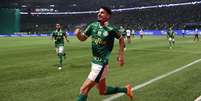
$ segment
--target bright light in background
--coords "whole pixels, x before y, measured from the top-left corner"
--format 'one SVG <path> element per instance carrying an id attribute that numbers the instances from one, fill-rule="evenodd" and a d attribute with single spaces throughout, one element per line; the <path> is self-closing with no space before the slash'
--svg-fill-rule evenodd
<path id="1" fill-rule="evenodd" d="M 146 6 L 138 7 L 128 8 L 116 9 L 112 9 L 113 12 L 116 12 L 129 11 L 143 9 L 159 8 L 170 7 L 179 6 L 190 5 L 201 4 L 201 1 L 197 1 L 193 2 L 180 3 L 170 4 L 165 4 L 150 6 Z M 42 9 L 43 10 L 48 12 L 30 12 L 32 13 L 31 14 L 33 15 L 37 14 L 42 15 L 66 15 L 81 14 L 87 14 L 96 13 L 99 11 L 89 11 L 73 12 L 50 12 L 47 11 L 52 11 L 53 10 L 46 9 Z M 24 12 L 22 13 L 21 11 L 21 14 L 27 14 Z M 75 4 L 73 4 L 73 6 L 78 6 Z M 41 10 L 40 8 L 40 10 L 38 8 L 38 11 L 39 11 Z"/>
<path id="2" fill-rule="evenodd" d="M 50 7 L 54 7 L 56 6 L 52 4 L 51 6 L 50 4 Z"/>
<path id="3" fill-rule="evenodd" d="M 24 8 L 28 6 L 25 5 L 20 6 Z"/>

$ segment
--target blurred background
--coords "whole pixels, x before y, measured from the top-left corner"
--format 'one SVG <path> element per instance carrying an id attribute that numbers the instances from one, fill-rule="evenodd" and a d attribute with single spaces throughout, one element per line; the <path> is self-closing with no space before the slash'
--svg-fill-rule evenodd
<path id="1" fill-rule="evenodd" d="M 107 6 L 114 10 L 111 22 L 119 27 L 121 25 L 127 28 L 138 30 L 143 28 L 145 30 L 162 30 L 167 28 L 167 26 L 172 25 L 174 26 L 174 29 L 190 29 L 193 27 L 199 28 L 201 25 L 201 4 L 200 0 L 0 0 L 0 21 L 1 19 L 0 28 L 0 33 L 5 34 L 19 33 L 30 34 L 45 33 L 49 33 L 55 29 L 55 24 L 60 22 L 64 30 L 71 32 L 73 31 L 75 26 L 86 25 L 92 21 L 96 20 L 96 12 L 100 6 Z"/>

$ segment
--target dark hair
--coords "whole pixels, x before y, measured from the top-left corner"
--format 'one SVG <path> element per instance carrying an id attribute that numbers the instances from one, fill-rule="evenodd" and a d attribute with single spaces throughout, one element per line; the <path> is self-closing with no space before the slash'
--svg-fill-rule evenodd
<path id="1" fill-rule="evenodd" d="M 101 6 L 103 7 L 99 7 L 103 9 L 110 15 L 112 14 L 112 12 L 110 8 L 105 6 Z"/>

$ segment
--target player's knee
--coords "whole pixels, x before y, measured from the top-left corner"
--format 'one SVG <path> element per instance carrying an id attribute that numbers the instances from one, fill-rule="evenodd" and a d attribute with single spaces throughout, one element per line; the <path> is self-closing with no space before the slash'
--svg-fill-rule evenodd
<path id="1" fill-rule="evenodd" d="M 80 91 L 82 94 L 87 94 L 89 92 L 90 88 L 91 87 L 82 87 L 81 86 Z"/>
<path id="2" fill-rule="evenodd" d="M 85 89 L 87 88 L 81 87 L 80 90 L 81 93 L 85 93 Z"/>

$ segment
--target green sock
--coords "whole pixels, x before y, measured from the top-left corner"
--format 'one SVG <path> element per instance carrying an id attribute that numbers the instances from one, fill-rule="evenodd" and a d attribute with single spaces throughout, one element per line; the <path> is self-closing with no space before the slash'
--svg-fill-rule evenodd
<path id="1" fill-rule="evenodd" d="M 63 54 L 61 53 L 59 53 L 58 55 L 59 57 L 59 61 L 61 67 L 62 65 L 62 58 Z"/>
<path id="2" fill-rule="evenodd" d="M 87 101 L 87 96 L 85 95 L 81 94 L 77 97 L 77 101 Z"/>
<path id="3" fill-rule="evenodd" d="M 66 58 L 66 54 L 64 52 L 63 54 L 64 60 Z"/>
<path id="4" fill-rule="evenodd" d="M 106 89 L 106 93 L 105 94 L 107 95 L 119 93 L 126 93 L 127 91 L 127 89 L 126 88 L 114 87 L 109 87 L 109 85 Z"/>
<path id="5" fill-rule="evenodd" d="M 172 47 L 171 41 L 169 41 L 169 46 Z"/>

